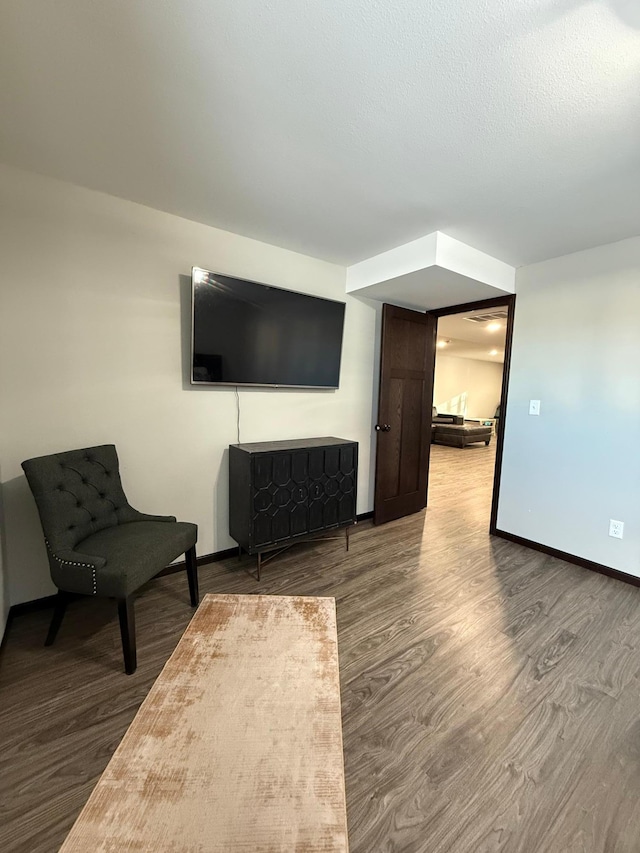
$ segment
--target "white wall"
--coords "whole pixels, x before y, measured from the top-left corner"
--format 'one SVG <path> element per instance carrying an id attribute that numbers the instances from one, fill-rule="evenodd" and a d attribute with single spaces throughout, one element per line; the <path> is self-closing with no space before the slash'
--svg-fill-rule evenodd
<path id="1" fill-rule="evenodd" d="M 233 389 L 206 387 L 193 389 L 186 380 L 189 325 L 190 269 L 194 265 L 347 302 L 340 391 L 240 390 L 242 442 L 331 435 L 360 441 L 359 513 L 371 510 L 370 456 L 376 309 L 364 300 L 345 296 L 345 269 L 301 255 L 88 190 L 0 166 L 0 381 L 3 491 L 5 515 L 6 561 L 11 605 L 53 592 L 35 507 L 19 465 L 23 458 L 112 441 L 119 449 L 124 487 L 133 505 L 151 513 L 170 513 L 199 524 L 199 553 L 205 554 L 234 545 L 228 534 L 227 481 L 227 445 L 236 442 L 236 401 Z"/>
<path id="2" fill-rule="evenodd" d="M 640 237 L 525 267 L 518 272 L 514 335 L 498 523 L 497 528 L 640 577 Z M 607 535 L 610 518 L 625 521 L 624 540 L 616 540 Z M 541 399 L 541 416 L 528 416 L 528 400 Z"/>
<path id="3" fill-rule="evenodd" d="M 436 364 L 434 378 L 434 404 L 440 413 L 451 413 L 465 415 L 470 418 L 493 418 L 500 399 L 503 369 L 503 365 L 486 361 L 442 355 L 438 352 L 436 358 Z"/>

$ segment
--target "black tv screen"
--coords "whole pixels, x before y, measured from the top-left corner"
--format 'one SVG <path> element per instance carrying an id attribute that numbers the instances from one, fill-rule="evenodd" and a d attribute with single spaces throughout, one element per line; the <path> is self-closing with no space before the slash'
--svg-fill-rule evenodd
<path id="1" fill-rule="evenodd" d="M 345 308 L 344 303 L 294 292 L 272 286 L 230 277 L 194 267 L 192 271 L 192 353 L 191 380 L 193 384 L 218 384 L 321 388 L 338 388 Z"/>

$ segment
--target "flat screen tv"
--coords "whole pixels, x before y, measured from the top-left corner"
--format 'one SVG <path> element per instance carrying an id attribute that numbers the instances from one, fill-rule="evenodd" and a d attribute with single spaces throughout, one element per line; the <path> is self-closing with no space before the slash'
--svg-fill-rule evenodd
<path id="1" fill-rule="evenodd" d="M 311 296 L 256 282 L 234 278 L 195 267 L 192 271 L 192 349 L 191 384 L 247 385 L 336 389 L 339 384 L 339 378 L 345 307 L 342 302 Z"/>

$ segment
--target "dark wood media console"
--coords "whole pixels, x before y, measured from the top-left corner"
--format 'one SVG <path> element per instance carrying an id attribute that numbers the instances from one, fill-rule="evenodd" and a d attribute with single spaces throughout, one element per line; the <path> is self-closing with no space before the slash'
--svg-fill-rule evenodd
<path id="1" fill-rule="evenodd" d="M 348 548 L 348 528 L 356 522 L 358 442 L 332 437 L 229 445 L 229 534 L 238 542 L 240 549 L 257 556 L 258 580 L 264 554 L 329 531 L 344 528 Z"/>

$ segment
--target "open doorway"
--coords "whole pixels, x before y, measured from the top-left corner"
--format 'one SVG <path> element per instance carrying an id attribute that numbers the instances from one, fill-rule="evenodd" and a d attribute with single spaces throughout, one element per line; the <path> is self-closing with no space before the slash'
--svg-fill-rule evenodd
<path id="1" fill-rule="evenodd" d="M 487 466 L 489 481 L 493 467 L 493 484 L 483 480 L 487 499 L 490 504 L 489 531 L 495 534 L 496 528 L 512 335 L 514 315 L 515 295 L 506 296 L 424 312 L 420 312 L 384 304 L 382 315 L 380 370 L 380 387 L 378 405 L 374 509 L 374 524 L 380 524 L 416 512 L 425 507 L 432 496 L 429 488 L 431 449 L 439 445 L 432 443 L 433 431 L 434 373 L 437 348 L 438 324 L 442 338 L 442 318 L 460 314 L 487 313 L 500 309 L 507 313 L 500 324 L 504 329 L 504 345 L 500 349 L 500 357 L 503 361 L 501 388 L 495 409 L 490 401 L 472 403 L 467 393 L 466 406 L 459 400 L 454 404 L 449 393 L 442 402 L 464 408 L 465 413 L 456 417 L 475 421 L 475 426 L 490 430 L 482 439 L 482 445 L 490 450 L 491 464 Z M 499 346 L 489 345 L 488 359 L 497 358 L 489 353 Z M 451 457 L 463 462 L 465 455 L 459 453 Z M 472 443 L 464 440 L 462 450 Z"/>
<path id="2" fill-rule="evenodd" d="M 500 418 L 509 307 L 506 303 L 489 308 L 470 309 L 438 318 L 433 398 L 430 471 L 428 503 L 433 509 L 444 508 L 464 495 L 469 504 L 468 511 L 479 519 L 489 517 L 496 459 L 497 433 Z"/>

